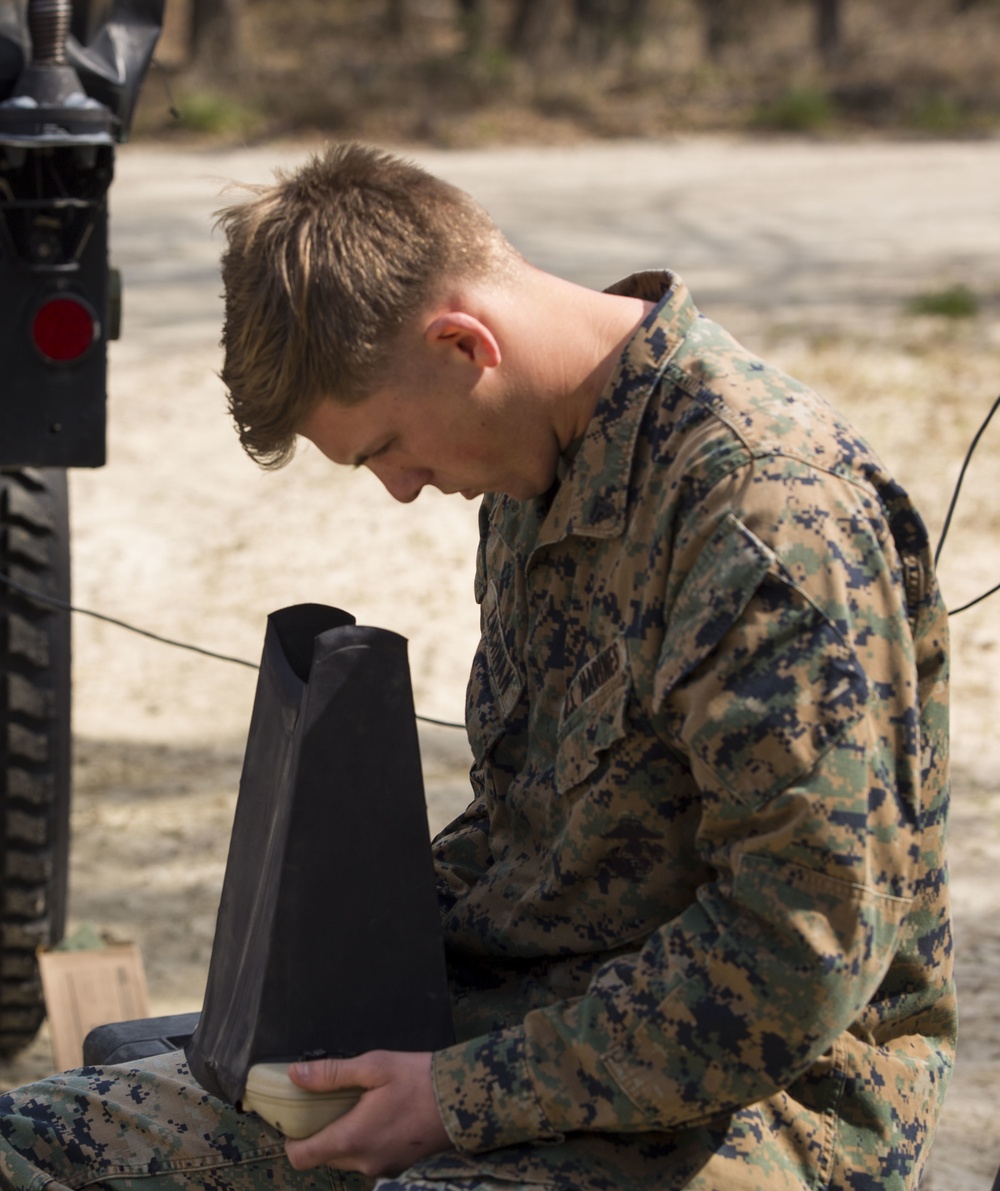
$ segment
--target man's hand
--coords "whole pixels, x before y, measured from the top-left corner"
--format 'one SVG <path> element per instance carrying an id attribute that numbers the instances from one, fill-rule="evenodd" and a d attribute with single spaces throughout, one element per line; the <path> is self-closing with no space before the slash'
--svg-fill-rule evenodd
<path id="1" fill-rule="evenodd" d="M 292 1167 L 302 1171 L 324 1164 L 340 1170 L 354 1170 L 369 1176 L 397 1174 L 423 1157 L 452 1147 L 443 1125 L 432 1086 L 430 1052 L 373 1051 L 351 1059 L 327 1059 L 291 1064 L 288 1076 L 301 1087 L 313 1091 L 327 1091 L 354 1087 L 366 1089 L 357 1106 L 310 1138 L 286 1141 L 286 1151 Z"/>

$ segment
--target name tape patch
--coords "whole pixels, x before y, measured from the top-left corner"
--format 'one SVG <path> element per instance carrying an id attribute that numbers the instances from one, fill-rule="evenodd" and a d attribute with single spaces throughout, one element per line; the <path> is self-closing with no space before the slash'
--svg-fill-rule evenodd
<path id="1" fill-rule="evenodd" d="M 503 636 L 503 628 L 499 614 L 499 601 L 495 586 L 491 583 L 483 602 L 486 650 L 491 680 L 501 716 L 505 719 L 511 714 L 520 696 L 522 685 L 521 678 L 508 653 Z"/>
<path id="2" fill-rule="evenodd" d="M 565 720 L 587 701 L 610 683 L 614 681 L 619 674 L 626 670 L 628 665 L 627 650 L 624 638 L 620 636 L 588 662 L 584 666 L 573 678 L 568 688 L 564 703 L 563 718 Z"/>

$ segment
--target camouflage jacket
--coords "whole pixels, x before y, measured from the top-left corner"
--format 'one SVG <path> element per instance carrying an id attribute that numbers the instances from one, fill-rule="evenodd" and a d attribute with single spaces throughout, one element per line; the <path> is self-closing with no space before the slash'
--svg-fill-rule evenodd
<path id="1" fill-rule="evenodd" d="M 950 1074 L 956 1031 L 944 843 L 947 802 L 947 624 L 919 515 L 866 444 L 820 397 L 753 356 L 696 311 L 681 281 L 669 274 L 639 274 L 614 290 L 660 301 L 628 346 L 559 485 L 535 502 L 490 495 L 483 501 L 477 587 L 483 630 L 467 697 L 475 801 L 434 843 L 460 1042 L 434 1056 L 435 1092 L 455 1148 L 414 1168 L 440 1178 L 481 1172 L 505 1180 L 580 1188 L 828 1188 L 882 1191 L 916 1186 Z"/>

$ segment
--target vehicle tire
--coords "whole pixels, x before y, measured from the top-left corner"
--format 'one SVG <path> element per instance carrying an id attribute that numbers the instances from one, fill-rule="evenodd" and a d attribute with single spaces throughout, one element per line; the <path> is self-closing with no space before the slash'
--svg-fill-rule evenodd
<path id="1" fill-rule="evenodd" d="M 64 930 L 67 897 L 71 768 L 71 640 L 69 611 L 44 604 L 0 580 L 0 1055 L 10 1055 L 30 1043 L 46 1015 L 35 950 L 58 942 Z M 67 473 L 63 469 L 0 469 L 0 573 L 22 587 L 67 604 L 70 598 L 70 572 Z"/>

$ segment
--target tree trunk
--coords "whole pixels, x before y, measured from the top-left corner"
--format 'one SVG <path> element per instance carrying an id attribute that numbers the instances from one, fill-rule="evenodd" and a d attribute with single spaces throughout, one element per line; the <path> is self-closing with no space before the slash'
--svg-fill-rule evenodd
<path id="1" fill-rule="evenodd" d="M 816 47 L 822 61 L 828 66 L 832 65 L 839 57 L 842 47 L 842 9 L 841 0 L 814 0 L 815 10 L 815 29 Z"/>
<path id="2" fill-rule="evenodd" d="M 559 7 L 559 0 L 517 0 L 512 20 L 507 35 L 507 46 L 512 54 L 532 58 L 538 58 L 552 36 Z"/>
<path id="3" fill-rule="evenodd" d="M 197 64 L 207 65 L 227 71 L 235 69 L 239 65 L 242 37 L 243 0 L 192 0 L 190 8 L 190 43 L 192 60 Z"/>
<path id="4" fill-rule="evenodd" d="M 579 54 L 595 62 L 605 60 L 620 29 L 618 6 L 614 0 L 574 0 L 573 7 L 574 22 L 572 36 L 575 49 Z"/>
<path id="5" fill-rule="evenodd" d="M 703 42 L 706 55 L 711 61 L 717 61 L 726 47 L 734 38 L 734 24 L 735 10 L 739 0 L 698 0 L 698 6 L 701 11 L 703 22 Z"/>
<path id="6" fill-rule="evenodd" d="M 466 53 L 475 54 L 481 51 L 485 43 L 486 23 L 486 11 L 485 0 L 457 0 L 458 10 L 458 19 L 464 35 Z"/>
<path id="7" fill-rule="evenodd" d="M 398 39 L 404 38 L 409 30 L 409 0 L 387 0 L 384 18 L 385 29 L 389 36 Z"/>
<path id="8" fill-rule="evenodd" d="M 623 30 L 625 38 L 629 45 L 634 47 L 640 45 L 644 39 L 647 31 L 650 5 L 650 0 L 625 0 L 623 19 Z"/>

